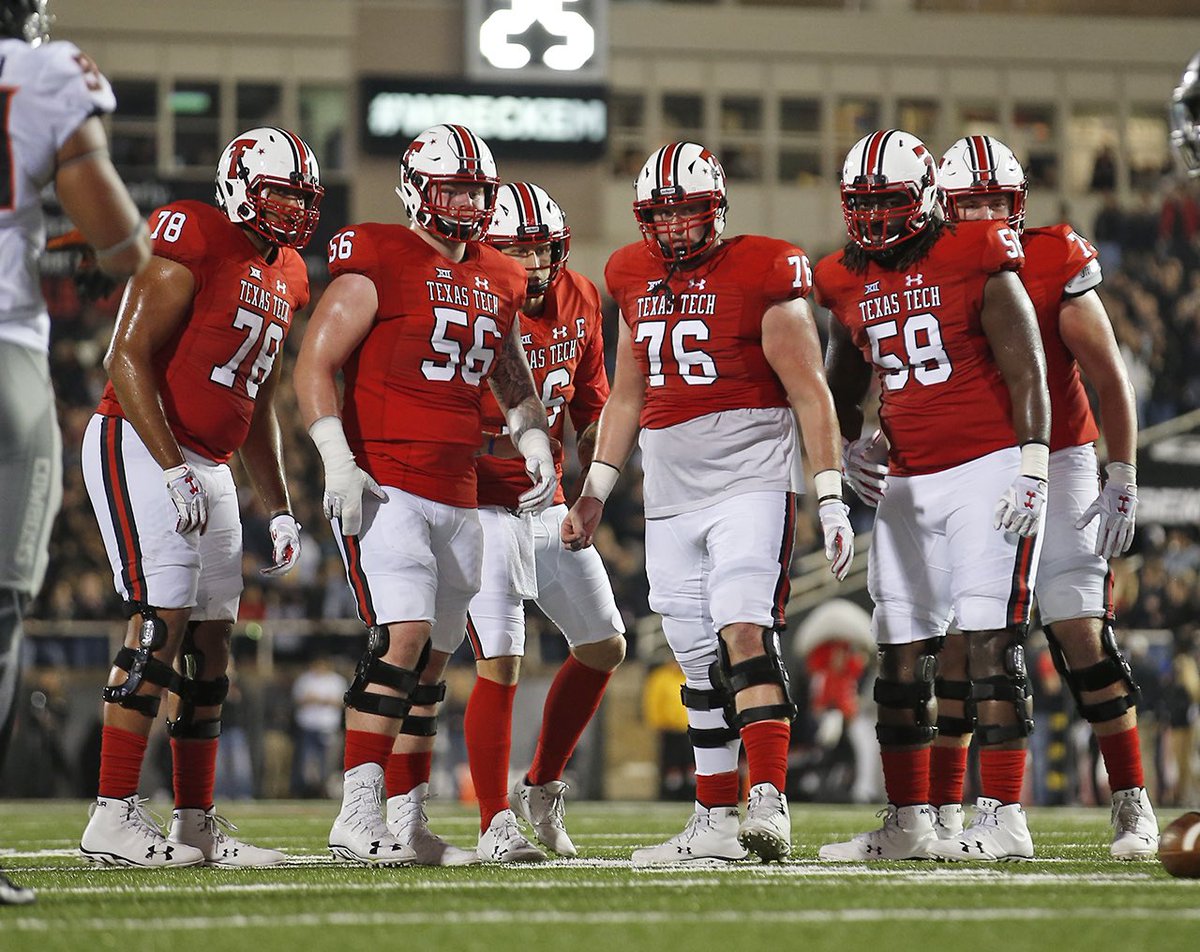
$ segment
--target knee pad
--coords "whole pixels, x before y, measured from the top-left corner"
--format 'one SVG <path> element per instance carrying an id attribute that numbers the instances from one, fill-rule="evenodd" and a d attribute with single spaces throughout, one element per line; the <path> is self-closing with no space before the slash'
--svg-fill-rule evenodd
<path id="1" fill-rule="evenodd" d="M 445 698 L 447 686 L 445 680 L 432 684 L 418 684 L 409 695 L 408 701 L 412 707 L 437 705 Z M 400 733 L 415 736 L 431 737 L 437 735 L 437 715 L 423 716 L 408 713 L 402 722 Z"/>
<path id="2" fill-rule="evenodd" d="M 418 687 L 420 673 L 428 661 L 431 645 L 428 639 L 415 669 L 406 669 L 381 661 L 391 644 L 387 626 L 369 626 L 367 647 L 356 668 L 354 679 L 344 696 L 344 704 L 358 711 L 387 718 L 404 720 L 412 705 L 411 694 Z M 401 698 L 366 691 L 369 685 L 380 685 L 403 693 Z"/>
<path id="3" fill-rule="evenodd" d="M 190 626 L 184 635 L 181 654 L 183 673 L 168 690 L 178 695 L 181 700 L 175 720 L 168 719 L 166 725 L 169 737 L 183 739 L 212 739 L 220 736 L 221 730 L 221 718 L 195 720 L 196 707 L 209 707 L 222 705 L 229 692 L 229 678 L 223 675 L 217 679 L 201 680 L 195 674 L 203 668 L 204 655 L 196 645 Z"/>
<path id="4" fill-rule="evenodd" d="M 927 653 L 919 655 L 913 671 L 913 681 L 903 681 L 886 673 L 895 666 L 889 663 L 892 645 L 880 646 L 881 668 L 873 688 L 873 698 L 880 708 L 904 711 L 912 716 L 913 724 L 876 723 L 876 737 L 882 746 L 911 746 L 931 743 L 936 733 L 934 721 L 934 690 L 937 666 L 936 654 Z"/>
<path id="5" fill-rule="evenodd" d="M 1023 630 L 1008 628 L 1009 639 L 1002 656 L 1003 673 L 972 679 L 971 701 L 976 705 L 981 701 L 1008 701 L 1012 703 L 1016 716 L 1016 722 L 1008 725 L 994 724 L 978 724 L 979 742 L 988 747 L 1008 741 L 1028 737 L 1032 732 L 1034 725 L 1032 717 L 1032 691 L 1027 675 L 1023 644 Z"/>
<path id="6" fill-rule="evenodd" d="M 148 682 L 162 688 L 174 689 L 179 678 L 171 666 L 153 657 L 153 653 L 167 644 L 167 627 L 154 608 L 144 604 L 127 602 L 126 607 L 129 617 L 140 613 L 142 620 L 138 635 L 138 648 L 121 647 L 114 659 L 113 666 L 128 672 L 127 680 L 119 685 L 106 686 L 102 693 L 103 700 L 140 713 L 152 719 L 157 717 L 162 698 L 156 696 L 140 695 L 136 693 L 143 682 Z"/>
<path id="7" fill-rule="evenodd" d="M 686 709 L 698 711 L 721 711 L 726 720 L 731 701 L 727 693 L 719 688 L 705 689 L 692 688 L 685 684 L 681 686 L 681 700 Z M 739 732 L 737 728 L 726 723 L 724 727 L 699 728 L 689 725 L 687 732 L 691 746 L 699 748 L 720 748 L 731 742 L 739 739 Z"/>
<path id="8" fill-rule="evenodd" d="M 1043 625 L 1054 666 L 1068 686 L 1081 716 L 1090 723 L 1101 723 L 1116 719 L 1141 702 L 1141 690 L 1133 678 L 1131 667 L 1118 646 L 1111 622 L 1107 619 L 1102 622 L 1101 635 L 1101 646 L 1106 657 L 1093 665 L 1076 671 L 1070 669 L 1062 646 L 1051 625 Z M 1126 688 L 1126 694 L 1093 704 L 1085 703 L 1081 695 L 1086 691 L 1096 691 L 1122 681 Z"/>
<path id="9" fill-rule="evenodd" d="M 963 717 L 954 717 L 942 713 L 940 702 L 936 721 L 937 733 L 943 736 L 952 736 L 961 737 L 974 732 L 977 719 L 975 706 L 971 698 L 971 681 L 948 680 L 937 676 L 934 683 L 935 695 L 938 700 L 949 700 L 963 702 Z"/>
<path id="10" fill-rule="evenodd" d="M 764 653 L 734 665 L 730 663 L 728 652 L 723 640 L 718 639 L 718 660 L 711 665 L 709 675 L 712 684 L 727 694 L 726 719 L 731 726 L 737 729 L 758 721 L 780 719 L 793 720 L 798 711 L 791 699 L 789 678 L 780 651 L 778 633 L 772 629 L 763 629 L 762 636 Z M 758 706 L 738 712 L 735 706 L 736 695 L 747 688 L 764 684 L 776 685 L 781 688 L 784 700 L 780 703 Z"/>

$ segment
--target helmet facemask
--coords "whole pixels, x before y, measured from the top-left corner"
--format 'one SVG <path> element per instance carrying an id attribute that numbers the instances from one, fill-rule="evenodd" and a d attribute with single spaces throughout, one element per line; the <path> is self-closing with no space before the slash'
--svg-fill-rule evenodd
<path id="1" fill-rule="evenodd" d="M 312 182 L 294 182 L 263 175 L 253 180 L 247 188 L 247 203 L 251 206 L 252 214 L 243 220 L 244 224 L 273 244 L 302 250 L 311 240 L 319 221 L 319 208 L 324 189 Z M 279 192 L 288 195 L 293 201 L 280 201 Z"/>
<path id="2" fill-rule="evenodd" d="M 872 251 L 884 250 L 903 243 L 921 233 L 929 221 L 929 212 L 924 207 L 919 193 L 905 182 L 891 184 L 865 181 L 868 177 L 860 177 L 851 185 L 842 189 L 844 219 L 850 238 L 865 249 Z"/>
<path id="3" fill-rule="evenodd" d="M 659 257 L 667 261 L 682 263 L 701 257 L 717 242 L 724 225 L 724 198 L 707 194 L 685 194 L 677 199 L 662 197 L 635 202 L 634 213 L 647 246 Z M 701 228 L 700 237 L 692 238 L 693 230 Z M 695 211 L 687 210 L 693 206 L 697 207 Z"/>
<path id="4" fill-rule="evenodd" d="M 402 188 L 405 178 L 420 195 L 420 210 L 417 216 L 417 224 L 451 241 L 462 242 L 481 238 L 489 223 L 495 203 L 496 181 L 477 174 L 429 177 L 402 164 Z M 466 204 L 460 198 L 463 191 L 481 189 L 483 203 L 478 205 L 474 198 Z"/>

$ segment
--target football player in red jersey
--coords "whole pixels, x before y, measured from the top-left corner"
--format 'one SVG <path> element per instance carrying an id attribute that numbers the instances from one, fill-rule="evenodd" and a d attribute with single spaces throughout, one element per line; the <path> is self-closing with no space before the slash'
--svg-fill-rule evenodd
<path id="1" fill-rule="evenodd" d="M 313 315 L 296 365 L 295 380 L 301 413 L 325 465 L 325 514 L 332 519 L 362 620 L 368 628 L 368 644 L 347 697 L 344 801 L 328 838 L 333 855 L 367 864 L 416 863 L 418 852 L 389 833 L 383 808 L 385 766 L 403 722 L 418 737 L 434 729 L 433 717 L 446 689 L 441 677 L 448 657 L 463 640 L 468 602 L 479 589 L 483 543 L 477 505 L 475 458 L 480 446 L 482 390 L 487 383 L 504 409 L 513 444 L 524 458 L 525 490 L 516 497 L 520 512 L 538 512 L 551 503 L 558 485 L 544 413 L 522 347 L 518 315 L 525 296 L 526 273 L 518 263 L 480 241 L 492 214 L 499 180 L 489 147 L 464 126 L 439 124 L 418 135 L 401 158 L 399 194 L 411 219 L 409 226 L 365 223 L 344 227 L 329 243 L 330 284 Z M 509 810 L 480 837 L 481 856 L 517 822 Z M 440 857 L 441 864 L 474 861 L 476 854 L 460 849 Z M 344 398 L 339 401 L 336 374 L 344 375 Z"/>
<path id="2" fill-rule="evenodd" d="M 1045 536 L 1034 586 L 1038 611 L 1056 667 L 1070 689 L 1081 714 L 1093 727 L 1113 790 L 1111 856 L 1122 860 L 1147 859 L 1157 854 L 1158 825 L 1144 785 L 1136 709 L 1139 692 L 1114 635 L 1108 560 L 1125 552 L 1133 538 L 1137 501 L 1135 460 L 1137 424 L 1134 394 L 1109 320 L 1096 289 L 1103 277 L 1094 247 L 1066 224 L 1040 228 L 1025 228 L 1026 176 L 1012 150 L 995 138 L 979 135 L 956 140 L 941 160 L 940 177 L 947 217 L 952 221 L 1003 220 L 1020 236 L 1026 261 L 1019 275 L 1036 309 L 1045 354 L 1052 415 Z M 931 802 L 939 813 L 938 836 L 949 837 L 958 832 L 967 751 L 973 728 L 964 638 L 950 634 L 939 659 L 938 701 L 939 718 L 931 765 Z M 1109 460 L 1103 487 L 1098 487 L 1095 442 L 1099 435 L 1082 378 L 1094 387 Z"/>
<path id="3" fill-rule="evenodd" d="M 841 190 L 849 244 L 817 264 L 817 299 L 833 312 L 826 363 L 844 437 L 852 442 L 847 467 L 885 445 L 890 469 L 876 519 L 868 569 L 868 587 L 875 604 L 872 624 L 882 659 L 874 690 L 888 804 L 883 827 L 822 848 L 818 857 L 829 862 L 932 858 L 992 860 L 1032 858 L 1032 843 L 1019 799 L 1031 719 L 1022 644 L 1028 621 L 1046 489 L 1050 414 L 1043 355 L 1032 305 L 1015 273 L 1023 258 L 1018 235 L 1004 222 L 965 222 L 948 228 L 938 214 L 937 166 L 927 148 L 907 131 L 883 130 L 862 138 L 850 151 L 842 169 Z M 936 654 L 953 615 L 965 633 L 980 724 L 982 792 L 974 820 L 962 838 L 938 841 L 930 801 L 930 749 L 934 734 Z M 883 437 L 860 437 L 872 369 L 880 380 Z"/>
<path id="4" fill-rule="evenodd" d="M 675 142 L 653 152 L 636 179 L 634 213 L 645 239 L 615 251 L 606 268 L 607 287 L 622 309 L 614 388 L 601 416 L 596 452 L 581 493 L 562 528 L 563 543 L 576 548 L 590 544 L 606 500 L 639 435 L 643 455 L 647 569 L 651 607 L 662 615 L 664 633 L 687 679 L 682 692 L 696 761 L 697 803 L 684 831 L 665 843 L 633 851 L 634 865 L 670 864 L 691 860 L 744 858 L 749 850 L 765 860 L 784 859 L 792 849 L 785 786 L 792 705 L 778 638 L 787 599 L 796 514 L 796 421 L 813 465 L 826 551 L 836 577 L 843 578 L 853 554 L 853 535 L 841 494 L 837 423 L 821 364 L 819 337 L 805 298 L 811 287 L 810 261 L 801 249 L 785 241 L 749 235 L 722 240 L 727 207 L 725 175 L 715 155 L 697 142 Z M 738 752 L 745 744 L 751 787 L 746 819 L 739 825 Z"/>
<path id="5" fill-rule="evenodd" d="M 276 360 L 295 314 L 309 302 L 307 271 L 299 253 L 317 225 L 322 189 L 317 161 L 308 145 L 288 130 L 262 126 L 232 139 L 217 162 L 216 205 L 184 200 L 159 208 L 149 218 L 154 258 L 125 291 L 105 365 L 111 377 L 82 443 L 84 478 L 109 556 L 116 587 L 131 618 L 125 645 L 117 655 L 106 689 L 99 794 L 80 846 L 85 856 L 102 863 L 157 867 L 204 863 L 229 867 L 274 865 L 284 861 L 283 853 L 249 845 L 230 836 L 213 809 L 213 786 L 231 636 L 242 587 L 242 535 L 237 495 L 227 460 L 237 452 L 270 519 L 274 563 L 265 574 L 289 572 L 299 558 L 299 528 L 291 515 L 274 400 L 283 364 Z M 140 802 L 136 793 L 148 735 L 164 693 L 169 691 L 168 724 L 174 763 L 175 812 L 165 838 Z"/>
<path id="6" fill-rule="evenodd" d="M 501 835 L 492 836 L 486 859 L 503 862 L 543 861 L 546 856 L 507 819 L 514 811 L 530 822 L 540 843 L 562 856 L 577 855 L 564 823 L 564 767 L 598 706 L 610 676 L 624 657 L 624 628 L 603 563 L 594 548 L 572 551 L 561 546 L 560 527 L 567 510 L 561 484 L 565 418 L 570 415 L 583 468 L 590 464 L 599 416 L 608 394 L 599 293 L 588 279 L 568 268 L 570 232 L 562 209 L 541 186 L 521 182 L 501 185 L 485 241 L 524 266 L 527 276 L 521 326 L 525 351 L 547 413 L 560 485 L 551 507 L 538 514 L 519 513 L 519 498 L 529 479 L 508 434 L 504 415 L 491 393 L 483 394 L 484 439 L 477 465 L 479 514 L 484 533 L 482 584 L 468 611 L 466 632 L 475 656 L 478 676 L 467 707 L 464 727 L 469 761 L 484 833 L 504 813 Z M 529 772 L 507 792 L 512 711 L 525 640 L 524 599 L 533 599 L 566 636 L 572 653 L 557 674 L 546 700 L 537 750 Z M 386 771 L 389 828 L 400 842 L 412 845 L 421 864 L 446 865 L 456 852 L 428 830 L 422 805 L 428 793 L 434 722 L 430 711 L 415 709 L 405 720 Z"/>

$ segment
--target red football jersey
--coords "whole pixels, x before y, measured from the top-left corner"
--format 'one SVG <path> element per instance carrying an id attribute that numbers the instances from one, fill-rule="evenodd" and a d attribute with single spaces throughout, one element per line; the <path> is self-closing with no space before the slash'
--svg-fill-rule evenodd
<path id="1" fill-rule="evenodd" d="M 941 471 L 1017 443 L 1011 419 L 1011 398 L 988 344 L 980 321 L 984 287 L 991 274 L 1020 268 L 1024 258 L 1018 237 L 1003 221 L 970 221 L 946 229 L 923 260 L 900 273 L 871 262 L 865 274 L 852 272 L 842 263 L 842 251 L 824 257 L 816 268 L 817 300 L 830 309 L 877 372 L 881 383 L 881 423 L 890 445 L 889 464 L 892 474 L 909 476 Z"/>
<path id="2" fill-rule="evenodd" d="M 1081 377 L 1079 365 L 1059 333 L 1059 309 L 1067 294 L 1078 294 L 1097 286 L 1102 280 L 1096 249 L 1064 223 L 1046 228 L 1026 229 L 1021 237 L 1027 261 L 1021 271 L 1021 279 L 1036 309 L 1046 358 L 1048 386 L 1052 413 L 1050 451 L 1085 444 L 1098 440 L 1099 433 Z"/>
<path id="3" fill-rule="evenodd" d="M 610 392 L 605 363 L 599 294 L 594 284 L 587 278 L 565 268 L 545 296 L 545 308 L 540 316 L 521 315 L 522 341 L 540 396 L 547 409 L 550 434 L 562 444 L 565 426 L 563 408 L 570 414 L 576 434 L 598 419 Z M 515 508 L 520 494 L 532 487 L 522 459 L 505 459 L 484 455 L 477 459 L 479 504 Z M 483 393 L 483 429 L 489 433 L 505 432 L 505 419 L 493 394 Z M 554 458 L 560 482 L 553 502 L 566 501 L 561 484 L 563 456 L 561 447 Z"/>
<path id="4" fill-rule="evenodd" d="M 235 225 L 216 206 L 194 201 L 180 201 L 156 210 L 149 219 L 154 255 L 186 266 L 196 281 L 191 311 L 170 341 L 154 356 L 154 364 L 168 424 L 180 445 L 216 462 L 224 462 L 244 444 L 260 385 L 269 375 L 296 313 L 310 300 L 307 270 L 297 250 L 280 247 L 272 264 L 262 257 L 241 227 Z M 107 416 L 125 416 L 110 381 L 96 411 Z"/>
<path id="5" fill-rule="evenodd" d="M 380 483 L 459 508 L 476 506 L 475 455 L 481 440 L 481 398 L 497 356 L 524 299 L 526 276 L 522 265 L 486 245 L 470 242 L 462 263 L 447 259 L 407 226 L 363 222 L 336 233 L 329 246 L 330 276 L 356 272 L 373 280 L 379 301 L 374 325 L 343 367 L 345 385 L 342 418 L 347 439 L 361 467 Z"/>
<path id="6" fill-rule="evenodd" d="M 606 265 L 605 278 L 611 296 L 616 300 L 631 331 L 634 354 L 647 383 L 640 423 L 644 428 L 663 428 L 723 410 L 788 406 L 786 393 L 763 353 L 761 324 L 765 310 L 777 303 L 809 294 L 813 272 L 804 251 L 782 240 L 746 234 L 720 243 L 712 256 L 694 269 L 672 273 L 667 294 L 664 264 L 640 241 L 617 250 Z"/>

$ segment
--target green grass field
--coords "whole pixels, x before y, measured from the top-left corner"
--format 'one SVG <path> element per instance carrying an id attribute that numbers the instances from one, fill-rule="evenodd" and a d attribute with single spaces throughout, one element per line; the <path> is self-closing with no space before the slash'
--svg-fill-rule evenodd
<path id="1" fill-rule="evenodd" d="M 194 869 L 154 872 L 94 867 L 74 851 L 87 815 L 81 802 L 0 803 L 0 862 L 20 883 L 38 889 L 38 902 L 28 907 L 0 907 L 0 950 L 6 952 L 156 948 L 176 952 L 251 949 L 255 952 L 370 949 L 471 950 L 741 950 L 825 952 L 928 952 L 954 948 L 964 952 L 1194 950 L 1200 947 L 1200 880 L 1172 880 L 1157 862 L 1123 864 L 1107 858 L 1107 810 L 1037 809 L 1030 814 L 1038 861 L 997 866 L 918 863 L 835 866 L 816 862 L 818 846 L 877 824 L 868 808 L 793 805 L 794 858 L 787 864 L 632 870 L 627 863 L 631 848 L 665 838 L 681 829 L 688 807 L 680 804 L 569 804 L 568 824 L 582 857 L 522 868 L 370 869 L 335 863 L 323 846 L 337 804 L 284 802 L 235 805 L 228 811 L 246 839 L 288 850 L 288 865 L 265 871 Z M 435 830 L 463 846 L 474 842 L 478 825 L 472 811 L 435 801 L 430 810 Z"/>

